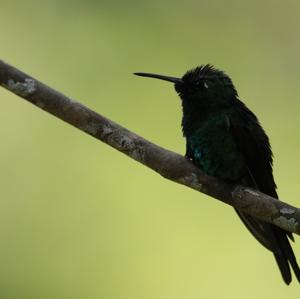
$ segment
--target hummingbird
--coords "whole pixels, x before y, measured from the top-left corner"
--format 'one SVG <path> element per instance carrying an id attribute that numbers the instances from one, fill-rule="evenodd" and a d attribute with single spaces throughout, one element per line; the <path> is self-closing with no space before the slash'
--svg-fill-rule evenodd
<path id="1" fill-rule="evenodd" d="M 183 134 L 186 140 L 186 151 L 185 156 L 200 169 L 207 174 L 233 184 L 240 184 L 260 191 L 272 197 L 277 198 L 276 186 L 273 175 L 273 155 L 268 137 L 254 113 L 240 100 L 236 89 L 230 77 L 224 72 L 207 63 L 186 72 L 181 78 L 149 73 L 134 73 L 135 75 L 163 80 L 173 83 L 181 101 L 183 115 L 181 123 Z M 236 212 L 246 227 L 260 244 L 273 253 L 285 284 L 290 284 L 292 279 L 291 268 L 300 283 L 300 270 L 289 240 L 294 241 L 292 234 L 280 228 L 251 216 L 235 208 Z"/>

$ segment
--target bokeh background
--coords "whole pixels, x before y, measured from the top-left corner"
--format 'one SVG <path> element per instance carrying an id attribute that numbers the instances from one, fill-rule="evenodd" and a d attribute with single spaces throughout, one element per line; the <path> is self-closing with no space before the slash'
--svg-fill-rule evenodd
<path id="1" fill-rule="evenodd" d="M 246 230 L 230 207 L 192 190 L 165 180 L 150 170 L 78 130 L 40 110 L 1 88 L 0 93 L 0 132 L 1 136 L 0 159 L 0 299 L 66 298 L 81 299 L 108 298 L 112 299 L 221 298 L 298 298 L 300 289 L 296 280 L 288 288 L 283 283 L 272 255 L 256 242 Z M 242 99 L 258 116 L 271 139 L 275 158 L 274 172 L 281 198 L 300 207 L 299 174 L 300 91 L 299 87 L 300 69 L 299 1 L 191 1 L 133 1 L 87 1 L 6 1 L 0 0 L 1 58 L 46 83 L 159 145 L 184 154 L 184 142 L 180 127 L 181 114 L 180 103 L 171 85 L 165 82 L 135 77 L 131 74 L 137 70 L 179 76 L 188 69 L 204 63 L 211 63 L 224 70 L 232 77 Z M 300 239 L 296 238 L 295 251 L 300 262 Z"/>

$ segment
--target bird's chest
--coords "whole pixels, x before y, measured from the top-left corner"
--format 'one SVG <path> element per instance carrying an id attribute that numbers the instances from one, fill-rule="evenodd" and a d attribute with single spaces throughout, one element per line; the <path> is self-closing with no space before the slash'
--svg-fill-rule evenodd
<path id="1" fill-rule="evenodd" d="M 230 124 L 227 118 L 213 119 L 202 123 L 192 134 L 187 137 L 187 141 L 192 157 L 193 162 L 206 173 L 213 176 L 219 177 L 223 179 L 236 180 L 242 176 L 245 170 L 245 165 L 244 160 L 238 149 L 235 141 L 230 131 Z"/>

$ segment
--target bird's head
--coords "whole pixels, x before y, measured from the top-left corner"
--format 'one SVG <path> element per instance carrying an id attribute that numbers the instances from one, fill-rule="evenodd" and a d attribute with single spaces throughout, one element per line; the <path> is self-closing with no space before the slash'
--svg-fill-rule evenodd
<path id="1" fill-rule="evenodd" d="M 224 72 L 219 70 L 208 64 L 209 65 L 202 65 L 186 72 L 183 77 L 179 78 L 149 73 L 135 73 L 135 75 L 160 79 L 174 83 L 175 89 L 181 98 L 184 106 L 201 107 L 214 104 L 227 104 L 237 97 L 237 92 L 230 78 Z"/>

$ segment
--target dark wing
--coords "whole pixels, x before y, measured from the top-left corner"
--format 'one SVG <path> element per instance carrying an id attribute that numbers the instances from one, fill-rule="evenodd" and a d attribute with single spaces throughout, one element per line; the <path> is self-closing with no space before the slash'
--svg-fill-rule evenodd
<path id="1" fill-rule="evenodd" d="M 272 154 L 268 137 L 259 123 L 256 117 L 243 103 L 239 101 L 239 105 L 237 109 L 237 113 L 241 114 L 244 121 L 243 123 L 230 118 L 230 129 L 233 135 L 238 148 L 246 160 L 247 166 L 251 175 L 255 181 L 255 185 L 260 191 L 278 199 L 278 196 L 276 190 L 276 185 L 273 177 L 272 164 L 273 163 Z"/>
<path id="2" fill-rule="evenodd" d="M 268 138 L 258 121 L 256 117 L 243 103 L 237 100 L 237 113 L 241 115 L 235 119 L 234 116 L 230 118 L 230 128 L 238 149 L 245 159 L 247 166 L 249 175 L 246 184 L 251 187 L 259 190 L 273 197 L 278 198 L 272 171 L 272 154 Z M 288 285 L 291 280 L 291 275 L 289 263 L 292 267 L 297 277 L 300 282 L 300 270 L 287 236 L 293 237 L 292 235 L 281 229 L 257 219 L 240 211 L 236 211 L 248 229 L 260 243 L 273 252 L 278 265 L 284 280 Z M 242 115 L 243 123 L 237 121 Z"/>

